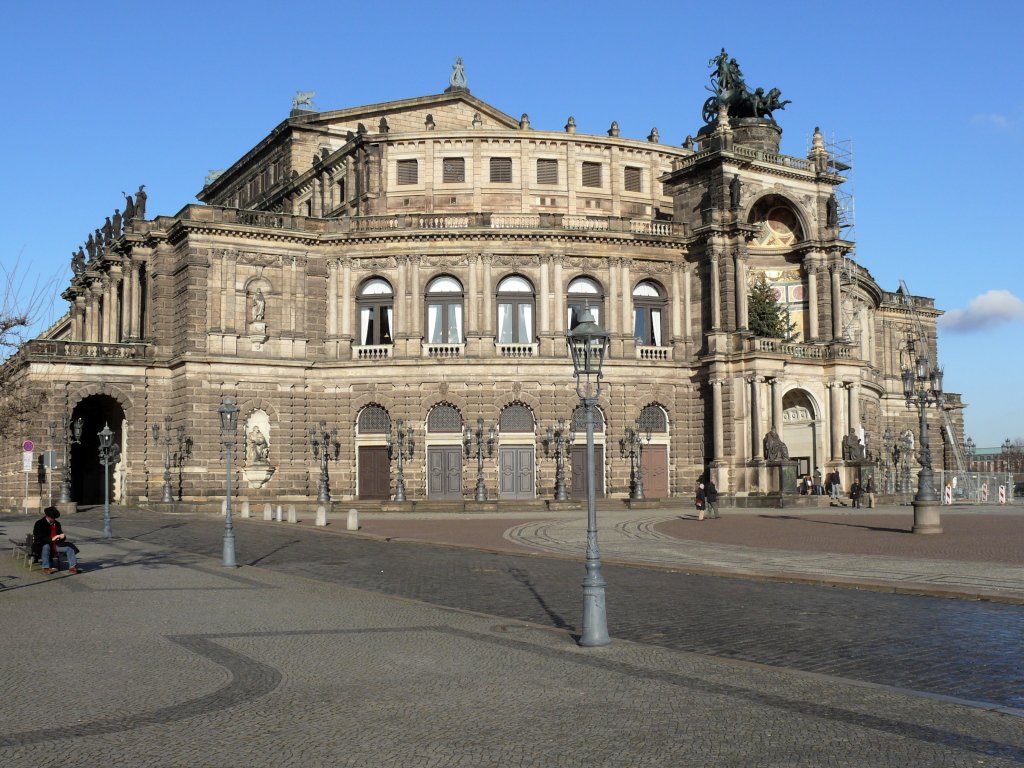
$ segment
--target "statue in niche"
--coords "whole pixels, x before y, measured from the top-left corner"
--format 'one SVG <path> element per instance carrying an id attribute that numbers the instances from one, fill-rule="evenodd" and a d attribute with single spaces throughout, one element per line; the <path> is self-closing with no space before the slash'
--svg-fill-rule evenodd
<path id="1" fill-rule="evenodd" d="M 863 444 L 855 429 L 851 429 L 849 433 L 843 438 L 842 445 L 842 453 L 844 461 L 857 461 L 865 459 L 865 449 Z"/>
<path id="2" fill-rule="evenodd" d="M 829 196 L 826 202 L 826 226 L 830 228 L 838 227 L 839 223 L 838 208 L 838 203 L 834 194 Z"/>
<path id="3" fill-rule="evenodd" d="M 773 426 L 763 439 L 763 448 L 765 459 L 769 461 L 784 461 L 789 460 L 788 446 L 782 440 L 774 426 Z"/>
<path id="4" fill-rule="evenodd" d="M 730 207 L 732 210 L 736 210 L 740 207 L 740 203 L 742 191 L 742 183 L 738 174 L 734 174 L 729 186 L 730 202 Z"/>
<path id="5" fill-rule="evenodd" d="M 259 426 L 254 424 L 246 436 L 246 455 L 247 463 L 252 464 L 269 464 L 269 444 L 267 440 Z"/>
<path id="6" fill-rule="evenodd" d="M 266 301 L 261 289 L 258 288 L 253 300 L 252 309 L 252 322 L 263 322 L 265 318 Z"/>

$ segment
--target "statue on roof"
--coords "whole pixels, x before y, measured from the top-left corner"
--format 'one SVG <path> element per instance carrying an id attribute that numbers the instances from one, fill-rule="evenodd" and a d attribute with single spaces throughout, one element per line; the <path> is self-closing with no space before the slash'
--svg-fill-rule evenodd
<path id="1" fill-rule="evenodd" d="M 78 250 L 72 254 L 71 266 L 72 268 L 73 274 L 77 275 L 86 270 L 86 262 L 82 247 L 80 245 Z"/>
<path id="2" fill-rule="evenodd" d="M 135 205 L 132 196 L 122 191 L 122 195 L 126 198 L 125 209 L 123 219 L 126 223 L 135 218 Z"/>
<path id="3" fill-rule="evenodd" d="M 296 91 L 296 93 L 292 100 L 292 110 L 297 110 L 302 109 L 314 111 L 313 97 L 315 97 L 316 93 L 315 91 Z"/>
<path id="4" fill-rule="evenodd" d="M 135 196 L 135 217 L 141 220 L 145 220 L 145 213 L 147 197 L 148 197 L 144 190 L 145 184 L 140 184 Z"/>
<path id="5" fill-rule="evenodd" d="M 730 58 L 723 47 L 718 55 L 709 60 L 708 64 L 713 70 L 710 76 L 711 85 L 707 88 L 713 95 L 705 101 L 702 111 L 703 118 L 706 123 L 712 123 L 717 119 L 720 108 L 724 106 L 730 118 L 750 118 L 767 119 L 774 122 L 773 111 L 784 108 L 790 101 L 781 99 L 781 91 L 777 88 L 773 88 L 766 92 L 763 88 L 757 88 L 752 91 L 748 88 L 739 65 L 735 58 Z"/>
<path id="6" fill-rule="evenodd" d="M 446 93 L 454 91 L 468 91 L 467 81 L 465 75 L 461 57 L 457 57 L 453 66 L 453 70 L 449 79 L 449 86 L 445 91 Z"/>

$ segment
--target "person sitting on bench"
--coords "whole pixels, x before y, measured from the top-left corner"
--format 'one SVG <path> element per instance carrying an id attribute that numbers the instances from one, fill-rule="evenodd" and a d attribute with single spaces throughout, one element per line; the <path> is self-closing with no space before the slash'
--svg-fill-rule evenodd
<path id="1" fill-rule="evenodd" d="M 79 573 L 76 554 L 77 550 L 67 539 L 57 519 L 60 515 L 59 510 L 53 506 L 45 508 L 43 517 L 36 521 L 33 530 L 33 557 L 42 559 L 43 573 L 50 574 L 59 571 L 60 554 L 66 554 L 69 566 L 69 573 L 75 574 Z"/>

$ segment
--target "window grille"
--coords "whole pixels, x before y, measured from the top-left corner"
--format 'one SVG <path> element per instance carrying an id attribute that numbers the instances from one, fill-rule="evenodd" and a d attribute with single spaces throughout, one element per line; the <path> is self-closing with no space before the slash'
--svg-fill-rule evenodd
<path id="1" fill-rule="evenodd" d="M 442 179 L 443 183 L 461 183 L 465 182 L 465 159 L 460 157 L 450 157 L 442 159 Z"/>
<path id="2" fill-rule="evenodd" d="M 558 184 L 558 160 L 554 159 L 537 159 L 537 184 Z"/>
<path id="3" fill-rule="evenodd" d="M 649 405 L 642 410 L 638 421 L 641 432 L 649 431 L 653 433 L 663 433 L 667 432 L 667 420 L 664 412 L 659 406 Z"/>
<path id="4" fill-rule="evenodd" d="M 576 432 L 585 434 L 586 430 L 586 412 L 584 406 L 577 406 L 573 413 L 571 421 L 572 430 Z M 600 408 L 595 407 L 593 412 L 594 416 L 594 428 L 595 432 L 604 432 L 605 426 L 604 415 Z"/>
<path id="5" fill-rule="evenodd" d="M 463 421 L 461 415 L 455 407 L 447 404 L 442 404 L 434 407 L 430 412 L 428 419 L 427 428 L 429 432 L 436 433 L 461 433 L 463 426 Z"/>
<path id="6" fill-rule="evenodd" d="M 492 157 L 490 160 L 490 183 L 512 183 L 512 159 L 508 157 Z"/>
<path id="7" fill-rule="evenodd" d="M 626 166 L 624 169 L 624 186 L 626 191 L 638 192 L 642 192 L 642 173 L 641 168 L 637 167 Z"/>
<path id="8" fill-rule="evenodd" d="M 397 184 L 404 185 L 418 183 L 418 161 L 414 159 L 397 160 Z"/>
<path id="9" fill-rule="evenodd" d="M 386 410 L 380 406 L 376 405 L 369 405 L 361 411 L 358 422 L 358 426 L 360 434 L 385 434 L 390 432 L 390 418 Z"/>
<path id="10" fill-rule="evenodd" d="M 585 187 L 601 187 L 601 163 L 584 161 L 582 164 L 582 185 Z"/>
<path id="11" fill-rule="evenodd" d="M 535 425 L 533 414 L 529 408 L 521 404 L 511 404 L 502 411 L 499 421 L 499 427 L 502 432 L 506 432 L 533 433 Z"/>

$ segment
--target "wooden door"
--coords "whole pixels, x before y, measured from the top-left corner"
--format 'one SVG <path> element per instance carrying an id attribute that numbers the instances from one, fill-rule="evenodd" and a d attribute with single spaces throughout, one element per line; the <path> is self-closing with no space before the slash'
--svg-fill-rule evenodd
<path id="1" fill-rule="evenodd" d="M 428 465 L 428 498 L 435 499 L 462 499 L 462 446 L 430 446 L 427 453 Z"/>
<path id="2" fill-rule="evenodd" d="M 669 494 L 668 487 L 668 476 L 667 445 L 644 445 L 641 456 L 643 472 L 644 495 L 646 499 L 659 499 L 668 498 Z"/>
<path id="3" fill-rule="evenodd" d="M 359 491 L 358 495 L 360 499 L 377 499 L 386 500 L 391 498 L 390 483 L 390 461 L 387 446 L 359 446 L 358 451 L 358 479 Z"/>
<path id="4" fill-rule="evenodd" d="M 534 446 L 501 446 L 499 454 L 499 467 L 500 471 L 499 486 L 499 498 L 508 499 L 531 499 L 535 497 L 534 457 Z"/>
<path id="5" fill-rule="evenodd" d="M 571 485 L 569 492 L 570 498 L 586 501 L 587 497 L 586 456 L 586 445 L 573 445 L 571 452 Z M 604 479 L 604 445 L 595 443 L 594 447 L 595 467 L 595 486 L 596 498 L 601 498 L 605 496 Z"/>

